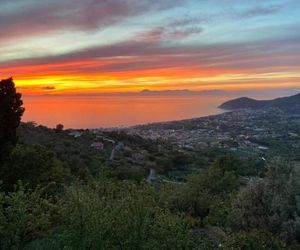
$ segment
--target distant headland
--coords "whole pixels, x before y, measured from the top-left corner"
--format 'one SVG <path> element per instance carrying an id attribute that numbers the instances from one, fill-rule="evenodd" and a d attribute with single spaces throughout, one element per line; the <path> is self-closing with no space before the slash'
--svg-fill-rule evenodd
<path id="1" fill-rule="evenodd" d="M 271 100 L 258 100 L 246 97 L 243 97 L 231 100 L 224 103 L 219 106 L 219 108 L 228 110 L 249 109 L 273 108 L 278 108 L 282 110 L 283 111 L 290 113 L 300 114 L 300 93 L 295 95 L 287 97 L 278 98 Z"/>

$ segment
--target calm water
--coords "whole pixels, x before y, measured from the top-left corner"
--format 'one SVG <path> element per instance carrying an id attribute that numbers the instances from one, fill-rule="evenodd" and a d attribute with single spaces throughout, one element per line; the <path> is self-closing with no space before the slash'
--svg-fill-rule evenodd
<path id="1" fill-rule="evenodd" d="M 40 97 L 32 97 L 24 96 L 24 105 L 26 109 L 23 119 L 25 121 L 34 121 L 40 124 L 52 127 L 59 123 L 64 124 L 65 128 L 90 128 L 127 126 L 146 123 L 164 121 L 175 120 L 198 117 L 221 113 L 222 111 L 216 107 L 229 98 L 222 96 L 109 96 L 61 97 L 54 96 Z"/>

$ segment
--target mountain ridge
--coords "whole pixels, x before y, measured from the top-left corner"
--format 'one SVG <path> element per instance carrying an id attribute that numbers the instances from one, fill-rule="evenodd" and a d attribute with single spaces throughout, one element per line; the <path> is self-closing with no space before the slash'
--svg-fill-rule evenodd
<path id="1" fill-rule="evenodd" d="M 286 97 L 282 97 L 270 100 L 258 100 L 247 97 L 244 97 L 238 98 L 225 102 L 219 106 L 219 108 L 227 110 L 253 109 L 270 108 L 278 108 L 285 112 L 292 113 L 300 114 L 300 93 L 294 95 Z"/>

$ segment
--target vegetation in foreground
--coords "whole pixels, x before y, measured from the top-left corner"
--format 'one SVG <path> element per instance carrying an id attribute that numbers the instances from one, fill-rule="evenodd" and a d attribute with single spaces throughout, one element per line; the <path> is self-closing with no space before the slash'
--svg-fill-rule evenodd
<path id="1" fill-rule="evenodd" d="M 210 151 L 215 161 L 208 160 L 207 155 L 186 155 L 180 154 L 167 146 L 159 150 L 148 141 L 121 134 L 109 134 L 111 138 L 124 140 L 148 152 L 148 161 L 144 165 L 128 160 L 108 161 L 108 152 L 97 153 L 82 146 L 89 143 L 89 133 L 79 140 L 70 137 L 60 131 L 24 124 L 17 131 L 23 112 L 21 95 L 16 93 L 12 78 L 0 82 L 0 174 L 2 182 L 0 196 L 0 249 L 235 249 L 300 249 L 300 166 L 285 159 L 276 158 L 253 171 L 253 162 L 242 162 L 238 159 Z M 182 182 L 159 180 L 149 185 L 144 179 L 146 170 L 153 167 L 154 162 L 161 167 L 157 169 L 164 177 L 175 171 L 188 173 Z M 252 173 L 251 177 L 245 177 L 245 173 Z M 17 143 L 17 132 L 20 138 Z"/>

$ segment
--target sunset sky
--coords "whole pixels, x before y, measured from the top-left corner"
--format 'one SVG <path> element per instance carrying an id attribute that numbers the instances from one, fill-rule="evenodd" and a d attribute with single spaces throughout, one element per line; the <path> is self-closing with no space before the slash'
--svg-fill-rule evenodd
<path id="1" fill-rule="evenodd" d="M 31 94 L 66 93 L 130 92 L 145 89 L 157 90 L 174 89 L 208 90 L 215 89 L 226 90 L 280 88 L 295 88 L 300 86 L 300 0 L 256 0 L 250 1 L 238 0 L 86 0 L 0 0 L 0 79 L 12 76 L 22 92 Z"/>

